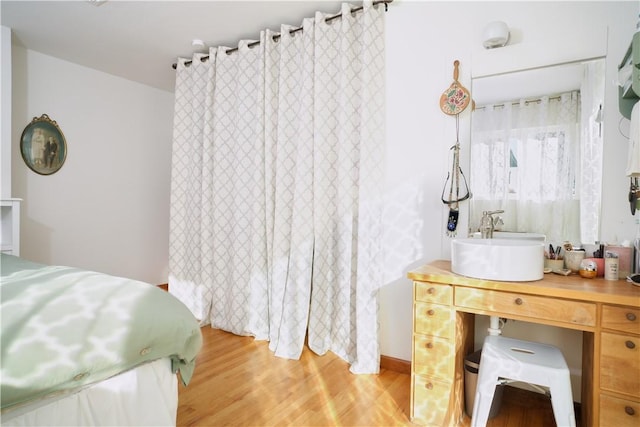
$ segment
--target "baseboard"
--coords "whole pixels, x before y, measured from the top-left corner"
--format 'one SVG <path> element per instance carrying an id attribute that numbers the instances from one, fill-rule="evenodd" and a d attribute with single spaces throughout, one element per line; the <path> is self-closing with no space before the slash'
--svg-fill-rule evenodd
<path id="1" fill-rule="evenodd" d="M 388 356 L 381 355 L 380 360 L 380 368 L 388 370 L 405 374 L 411 374 L 411 362 L 401 359 L 399 359 Z"/>

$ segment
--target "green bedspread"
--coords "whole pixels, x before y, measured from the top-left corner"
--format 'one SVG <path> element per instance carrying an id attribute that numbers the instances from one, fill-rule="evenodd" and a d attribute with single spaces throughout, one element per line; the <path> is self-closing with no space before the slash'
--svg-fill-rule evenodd
<path id="1" fill-rule="evenodd" d="M 187 307 L 170 294 L 150 284 L 69 267 L 40 265 L 13 256 L 2 254 L 1 261 L 0 293 L 1 329 L 0 358 L 1 406 L 4 410 L 38 398 L 80 387 L 103 380 L 147 362 L 166 357 L 171 359 L 174 372 L 180 371 L 180 377 L 185 385 L 190 381 L 195 365 L 195 358 L 202 345 L 202 337 L 198 323 Z"/>

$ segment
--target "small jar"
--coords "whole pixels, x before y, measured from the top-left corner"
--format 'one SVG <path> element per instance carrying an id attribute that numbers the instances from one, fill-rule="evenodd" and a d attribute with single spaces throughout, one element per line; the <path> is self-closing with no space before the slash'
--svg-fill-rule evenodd
<path id="1" fill-rule="evenodd" d="M 580 263 L 578 274 L 582 277 L 591 279 L 596 277 L 598 272 L 597 270 L 597 266 L 596 262 L 591 259 L 583 259 Z"/>
<path id="2" fill-rule="evenodd" d="M 581 261 L 585 258 L 585 250 L 569 250 L 565 251 L 564 262 L 565 268 L 572 271 L 572 273 L 578 273 Z"/>

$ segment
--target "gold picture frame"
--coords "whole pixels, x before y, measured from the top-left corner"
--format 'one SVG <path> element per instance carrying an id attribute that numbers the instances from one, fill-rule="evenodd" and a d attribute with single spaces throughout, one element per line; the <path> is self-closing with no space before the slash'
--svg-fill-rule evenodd
<path id="1" fill-rule="evenodd" d="M 34 117 L 32 121 L 25 127 L 20 140 L 20 146 L 22 157 L 26 165 L 34 172 L 41 175 L 49 175 L 58 171 L 62 166 L 66 160 L 67 150 L 66 140 L 63 133 L 57 123 L 46 114 L 39 117 Z"/>

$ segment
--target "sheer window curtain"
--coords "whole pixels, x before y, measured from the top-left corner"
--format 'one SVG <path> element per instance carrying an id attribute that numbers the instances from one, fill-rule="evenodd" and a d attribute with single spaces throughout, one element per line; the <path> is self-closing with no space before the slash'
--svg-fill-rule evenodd
<path id="1" fill-rule="evenodd" d="M 363 11 L 352 15 L 350 4 L 342 5 L 342 18 L 326 23 L 327 15 L 320 13 L 302 22 L 303 30 L 290 35 L 289 26 L 282 26 L 277 42 L 269 29 L 260 34 L 260 44 L 250 49 L 248 40 L 240 43 L 238 51 L 228 55 L 224 47 L 209 50 L 209 60 L 202 62 L 197 54 L 190 66 L 179 60 L 176 78 L 170 233 L 170 263 L 169 290 L 188 306 L 203 324 L 267 341 L 277 356 L 298 359 L 308 333 L 308 346 L 318 354 L 333 351 L 350 363 L 352 373 L 376 373 L 379 369 L 377 292 L 381 284 L 382 196 L 384 125 L 384 5 L 374 6 L 368 0 Z"/>
<path id="2" fill-rule="evenodd" d="M 537 102 L 522 100 L 495 105 L 488 105 L 476 110 L 472 121 L 473 133 L 471 148 L 471 183 L 474 195 L 472 225 L 479 224 L 482 211 L 503 209 L 504 230 L 515 231 L 532 231 L 544 233 L 550 241 L 581 241 L 579 221 L 574 220 L 580 216 L 579 189 L 581 185 L 580 160 L 580 107 L 579 92 L 575 91 L 561 94 L 557 97 L 544 96 Z"/>
<path id="3" fill-rule="evenodd" d="M 603 60 L 596 60 L 585 63 L 583 73 L 583 79 L 581 87 L 582 114 L 581 121 L 581 141 L 580 164 L 581 171 L 580 204 L 580 224 L 581 242 L 587 244 L 594 244 L 599 239 L 602 187 L 603 155 L 603 124 L 602 110 L 604 103 L 605 64 Z"/>

